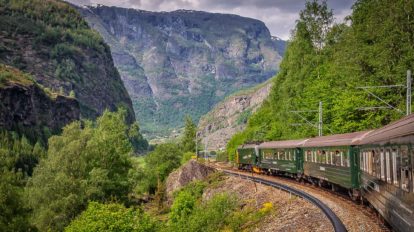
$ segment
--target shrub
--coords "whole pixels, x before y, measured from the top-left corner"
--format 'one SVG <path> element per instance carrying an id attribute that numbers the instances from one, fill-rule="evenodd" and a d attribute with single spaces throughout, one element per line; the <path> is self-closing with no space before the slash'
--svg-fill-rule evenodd
<path id="1" fill-rule="evenodd" d="M 146 232 L 157 231 L 156 223 L 145 213 L 131 208 L 125 208 L 123 205 L 114 203 L 108 204 L 103 204 L 95 202 L 90 202 L 87 209 L 83 213 L 68 225 L 65 229 L 66 232 L 73 232 L 106 231 L 127 232 L 132 231 L 141 232 Z"/>

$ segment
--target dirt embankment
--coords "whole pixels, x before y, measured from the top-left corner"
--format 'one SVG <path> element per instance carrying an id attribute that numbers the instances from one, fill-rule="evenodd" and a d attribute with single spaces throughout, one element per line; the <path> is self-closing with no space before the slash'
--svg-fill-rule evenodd
<path id="1" fill-rule="evenodd" d="M 226 192 L 230 194 L 234 194 L 240 202 L 240 207 L 252 207 L 258 209 L 262 208 L 265 203 L 272 203 L 273 209 L 270 214 L 252 228 L 252 231 L 333 231 L 333 227 L 326 217 L 317 207 L 302 199 L 280 190 L 267 186 L 255 183 L 251 181 L 232 176 L 223 176 L 220 182 L 206 188 L 203 194 L 203 200 L 207 200 L 216 194 Z M 167 190 L 169 202 L 172 202 L 172 193 L 192 181 L 197 180 L 204 179 L 215 170 L 200 164 L 195 161 L 191 161 L 171 174 L 167 180 Z"/>

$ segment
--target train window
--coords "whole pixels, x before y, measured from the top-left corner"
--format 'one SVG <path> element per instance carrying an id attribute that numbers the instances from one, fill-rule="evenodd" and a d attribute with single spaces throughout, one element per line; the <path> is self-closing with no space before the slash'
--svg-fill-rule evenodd
<path id="1" fill-rule="evenodd" d="M 323 149 L 320 154 L 321 159 L 321 163 L 324 164 L 328 163 L 327 162 L 326 155 L 326 153 Z"/>
<path id="2" fill-rule="evenodd" d="M 371 158 L 372 156 L 371 161 L 371 166 L 372 170 L 371 175 L 376 176 L 377 170 L 377 163 L 376 158 L 377 158 L 376 154 L 374 150 L 373 150 L 370 152 Z"/>
<path id="3" fill-rule="evenodd" d="M 401 179 L 398 171 L 400 168 L 400 155 L 397 151 L 396 149 L 392 149 L 392 173 L 393 184 L 398 187 L 399 187 L 399 183 L 400 179 Z"/>
<path id="4" fill-rule="evenodd" d="M 381 177 L 381 160 L 380 151 L 379 149 L 375 149 L 375 151 L 374 151 L 376 155 L 376 176 L 379 180 Z"/>
<path id="5" fill-rule="evenodd" d="M 344 151 L 343 154 L 343 165 L 344 167 L 348 167 L 350 166 L 349 163 L 350 165 L 349 158 L 349 152 L 351 151 Z"/>
<path id="6" fill-rule="evenodd" d="M 391 175 L 391 164 L 390 153 L 389 149 L 386 149 L 385 155 L 386 161 L 386 179 L 388 183 L 391 183 L 392 182 Z"/>
<path id="7" fill-rule="evenodd" d="M 326 164 L 331 164 L 331 159 L 330 152 L 325 152 L 326 160 Z"/>
<path id="8" fill-rule="evenodd" d="M 286 160 L 287 158 L 286 159 L 286 155 L 285 151 L 281 151 L 281 158 L 282 160 Z"/>
<path id="9" fill-rule="evenodd" d="M 409 189 L 410 175 L 409 166 L 410 168 L 409 162 L 409 158 L 408 147 L 406 146 L 401 146 L 400 150 L 401 160 L 400 170 L 401 178 L 401 189 L 408 192 L 410 188 Z"/>
<path id="10" fill-rule="evenodd" d="M 360 170 L 363 171 L 364 169 L 364 163 L 363 159 L 364 155 L 365 152 L 360 152 L 359 158 L 360 164 Z"/>
<path id="11" fill-rule="evenodd" d="M 360 160 L 361 160 L 360 164 L 361 168 L 365 173 L 366 170 L 366 166 L 365 168 L 366 164 L 366 160 L 365 162 L 366 158 L 366 152 L 363 152 L 361 155 Z"/>
<path id="12" fill-rule="evenodd" d="M 372 153 L 370 152 L 366 152 L 367 156 L 367 166 L 368 172 L 371 176 L 372 174 L 373 169 L 372 166 Z"/>
<path id="13" fill-rule="evenodd" d="M 273 159 L 273 153 L 270 151 L 265 151 L 264 154 L 264 158 L 267 159 Z"/>
<path id="14" fill-rule="evenodd" d="M 312 150 L 312 161 L 310 162 L 316 162 L 316 154 L 314 150 Z"/>
<path id="15" fill-rule="evenodd" d="M 312 162 L 312 154 L 310 150 L 309 150 L 307 151 L 306 152 L 306 161 L 308 162 Z"/>
<path id="16" fill-rule="evenodd" d="M 385 177 L 385 156 L 384 151 L 385 150 L 381 149 L 381 154 L 380 152 L 381 158 L 381 180 L 385 181 L 386 180 Z"/>
<path id="17" fill-rule="evenodd" d="M 330 160 L 331 160 L 330 164 L 333 165 L 334 165 L 334 152 L 332 151 L 330 151 Z"/>
<path id="18" fill-rule="evenodd" d="M 335 151 L 334 158 L 334 165 L 339 166 L 341 165 L 341 160 L 340 153 L 339 151 Z"/>

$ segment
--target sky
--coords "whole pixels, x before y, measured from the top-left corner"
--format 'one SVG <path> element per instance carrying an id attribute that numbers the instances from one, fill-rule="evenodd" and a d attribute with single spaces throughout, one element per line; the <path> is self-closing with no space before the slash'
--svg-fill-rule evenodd
<path id="1" fill-rule="evenodd" d="M 80 5 L 91 5 L 100 4 L 110 6 L 117 6 L 127 8 L 133 8 L 151 11 L 172 11 L 180 9 L 194 10 L 198 10 L 217 13 L 229 13 L 257 19 L 263 21 L 269 29 L 272 35 L 279 37 L 286 40 L 290 37 L 291 31 L 295 25 L 295 21 L 299 18 L 299 13 L 304 7 L 305 0 L 68 0 L 66 1 Z M 351 7 L 355 0 L 327 0 L 328 6 L 333 9 L 336 22 L 342 22 L 344 18 L 351 13 Z"/>

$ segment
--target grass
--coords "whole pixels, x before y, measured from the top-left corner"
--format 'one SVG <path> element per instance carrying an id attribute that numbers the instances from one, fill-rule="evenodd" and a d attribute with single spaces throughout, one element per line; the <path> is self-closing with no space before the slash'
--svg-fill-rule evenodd
<path id="1" fill-rule="evenodd" d="M 29 86 L 34 84 L 36 82 L 27 74 L 25 74 L 17 69 L 4 65 L 0 65 L 0 87 L 3 87 L 9 84 L 13 84 L 14 83 L 19 84 L 25 86 Z"/>

